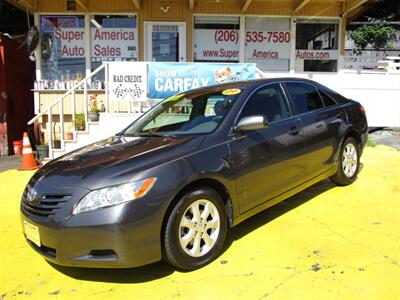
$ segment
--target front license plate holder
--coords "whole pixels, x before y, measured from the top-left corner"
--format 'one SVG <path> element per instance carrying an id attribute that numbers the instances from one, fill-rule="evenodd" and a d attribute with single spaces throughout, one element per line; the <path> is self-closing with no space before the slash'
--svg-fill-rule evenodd
<path id="1" fill-rule="evenodd" d="M 39 229 L 38 227 L 24 220 L 23 222 L 24 228 L 24 232 L 26 236 L 26 238 L 35 244 L 39 247 L 41 246 L 40 238 L 40 234 Z"/>

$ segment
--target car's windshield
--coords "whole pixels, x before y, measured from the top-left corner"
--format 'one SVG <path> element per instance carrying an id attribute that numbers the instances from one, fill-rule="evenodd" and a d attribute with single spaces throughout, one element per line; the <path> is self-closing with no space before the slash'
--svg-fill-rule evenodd
<path id="1" fill-rule="evenodd" d="M 184 94 L 175 95 L 166 99 L 146 113 L 143 117 L 136 121 L 122 133 L 126 136 L 171 136 L 201 134 L 210 133 L 216 129 L 230 108 L 232 103 L 241 91 L 240 89 L 231 89 L 218 92 L 214 91 L 202 94 L 197 94 L 194 96 L 188 96 Z"/>

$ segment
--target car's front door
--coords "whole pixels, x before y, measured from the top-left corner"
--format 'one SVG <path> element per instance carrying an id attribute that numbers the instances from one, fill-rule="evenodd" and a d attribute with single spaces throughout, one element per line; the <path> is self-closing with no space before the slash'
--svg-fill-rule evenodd
<path id="1" fill-rule="evenodd" d="M 334 165 L 336 158 L 336 154 L 340 145 L 340 128 L 345 119 L 345 114 L 343 109 L 337 104 L 329 102 L 329 99 L 322 101 L 321 95 L 329 97 L 312 85 L 304 82 L 285 82 L 284 85 L 291 100 L 294 105 L 294 109 L 300 118 L 303 125 L 302 135 L 304 136 L 307 147 L 307 158 L 306 162 L 307 166 L 307 179 L 313 178 L 326 171 Z"/>
<path id="2" fill-rule="evenodd" d="M 305 143 L 301 133 L 302 127 L 299 118 L 292 115 L 282 88 L 279 83 L 264 85 L 253 93 L 245 104 L 237 121 L 246 116 L 257 115 L 266 115 L 268 122 L 267 128 L 239 133 L 237 132 L 231 135 L 229 145 L 231 153 L 231 161 L 234 165 L 241 213 L 245 212 L 250 209 L 289 190 L 302 182 L 305 170 Z"/>

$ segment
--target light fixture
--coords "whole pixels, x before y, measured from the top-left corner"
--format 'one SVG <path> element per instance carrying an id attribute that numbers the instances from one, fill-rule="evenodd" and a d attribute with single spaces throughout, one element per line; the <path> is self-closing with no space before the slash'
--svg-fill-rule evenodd
<path id="1" fill-rule="evenodd" d="M 163 13 L 168 13 L 168 12 L 170 8 L 169 1 L 163 1 L 161 4 L 161 8 L 160 6 L 161 11 L 165 12 Z"/>
<path id="2" fill-rule="evenodd" d="M 163 6 L 162 4 L 161 9 L 164 13 L 167 13 L 169 11 L 170 7 L 169 5 Z"/>
<path id="3" fill-rule="evenodd" d="M 76 1 L 74 0 L 67 0 L 66 3 L 68 12 L 69 11 L 76 11 L 77 7 L 76 9 Z"/>

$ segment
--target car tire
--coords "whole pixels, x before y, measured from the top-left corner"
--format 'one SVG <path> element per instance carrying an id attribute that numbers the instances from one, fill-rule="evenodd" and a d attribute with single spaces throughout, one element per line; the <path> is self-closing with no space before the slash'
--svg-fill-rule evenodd
<path id="1" fill-rule="evenodd" d="M 200 188 L 188 192 L 182 197 L 178 201 L 169 215 L 165 227 L 165 232 L 163 240 L 164 244 L 164 259 L 170 264 L 178 268 L 185 270 L 192 270 L 200 268 L 214 260 L 220 253 L 224 244 L 228 228 L 226 211 L 222 200 L 219 194 L 215 191 L 209 188 Z"/>
<path id="2" fill-rule="evenodd" d="M 360 167 L 360 148 L 358 142 L 353 138 L 351 137 L 346 139 L 341 149 L 338 162 L 338 168 L 337 172 L 334 176 L 330 177 L 330 180 L 337 185 L 343 186 L 348 185 L 352 183 L 356 180 Z"/>

